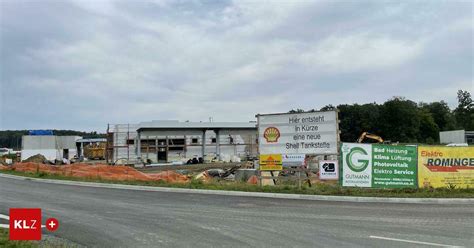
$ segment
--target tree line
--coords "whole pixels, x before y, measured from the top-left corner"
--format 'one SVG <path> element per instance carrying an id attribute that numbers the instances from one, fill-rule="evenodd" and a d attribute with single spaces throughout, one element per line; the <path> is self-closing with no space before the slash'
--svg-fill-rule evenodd
<path id="1" fill-rule="evenodd" d="M 446 102 L 442 101 L 427 103 L 422 102 L 418 103 L 407 99 L 403 97 L 394 97 L 381 104 L 374 103 L 362 104 L 341 104 L 336 107 L 332 105 L 326 105 L 319 110 L 324 111 L 338 109 L 340 122 L 341 140 L 345 142 L 355 142 L 361 133 L 368 132 L 381 136 L 385 140 L 389 140 L 393 142 L 412 143 L 425 143 L 430 144 L 439 143 L 439 132 L 444 131 L 461 129 L 474 131 L 474 104 L 471 95 L 468 91 L 461 90 L 457 91 L 458 106 L 452 111 Z M 289 110 L 290 113 L 305 112 L 302 109 Z M 312 109 L 308 112 L 313 112 L 318 110 Z"/>
<path id="2" fill-rule="evenodd" d="M 390 140 L 394 142 L 413 143 L 417 142 L 431 144 L 439 142 L 439 131 L 455 130 L 460 129 L 474 131 L 474 104 L 471 95 L 468 91 L 461 90 L 457 91 L 458 106 L 452 111 L 446 102 L 442 101 L 427 103 L 422 102 L 418 103 L 401 97 L 394 97 L 381 104 L 374 103 L 362 104 L 341 104 L 336 107 L 332 105 L 327 105 L 318 110 L 323 111 L 338 109 L 340 122 L 341 140 L 345 142 L 355 142 L 362 132 L 368 132 L 379 135 L 386 140 Z M 21 149 L 21 137 L 28 134 L 28 130 L 8 130 L 6 131 L 0 131 L 0 147 L 7 147 L 17 150 Z M 105 134 L 94 132 L 85 132 L 70 130 L 53 130 L 54 135 L 74 135 L 81 136 L 85 138 L 106 138 Z M 303 108 L 289 111 L 291 113 L 304 112 Z M 311 112 L 317 111 L 315 108 L 308 111 Z"/>

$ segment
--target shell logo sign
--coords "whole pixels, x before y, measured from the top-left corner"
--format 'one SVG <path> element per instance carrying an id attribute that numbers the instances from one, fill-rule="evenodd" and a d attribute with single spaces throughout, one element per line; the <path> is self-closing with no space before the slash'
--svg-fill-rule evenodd
<path id="1" fill-rule="evenodd" d="M 269 144 L 270 143 L 276 143 L 280 137 L 280 131 L 275 127 L 269 127 L 265 129 L 263 136 Z"/>

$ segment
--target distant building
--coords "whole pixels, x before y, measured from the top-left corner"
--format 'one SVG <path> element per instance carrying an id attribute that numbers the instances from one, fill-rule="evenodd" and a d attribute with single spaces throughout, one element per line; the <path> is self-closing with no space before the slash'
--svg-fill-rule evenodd
<path id="1" fill-rule="evenodd" d="M 22 137 L 22 142 L 21 159 L 24 160 L 34 155 L 41 154 L 49 160 L 62 160 L 63 158 L 70 159 L 74 158 L 77 154 L 77 146 L 76 141 L 83 137 L 77 136 L 65 136 L 43 135 L 26 135 Z"/>
<path id="2" fill-rule="evenodd" d="M 452 130 L 454 131 L 444 131 L 440 132 L 440 142 L 441 144 L 460 143 L 474 144 L 474 131 L 456 130 Z"/>
<path id="3" fill-rule="evenodd" d="M 13 149 L 7 148 L 0 148 L 0 156 L 4 155 L 8 155 L 9 154 L 14 153 Z"/>
<path id="4" fill-rule="evenodd" d="M 185 162 L 190 159 L 202 157 L 205 161 L 213 158 L 226 161 L 233 161 L 256 156 L 257 152 L 257 130 L 256 123 L 248 122 L 184 122 L 165 120 L 160 121 L 144 122 L 137 124 L 124 124 L 112 125 L 108 127 L 107 150 L 107 154 L 108 162 L 125 161 L 128 163 L 134 163 L 140 161 L 149 161 L 153 163 L 162 162 Z"/>
<path id="5" fill-rule="evenodd" d="M 79 158 L 94 159 L 105 159 L 105 150 L 107 139 L 103 138 L 86 138 L 84 139 L 80 139 L 76 140 L 76 143 L 78 151 L 77 153 Z"/>

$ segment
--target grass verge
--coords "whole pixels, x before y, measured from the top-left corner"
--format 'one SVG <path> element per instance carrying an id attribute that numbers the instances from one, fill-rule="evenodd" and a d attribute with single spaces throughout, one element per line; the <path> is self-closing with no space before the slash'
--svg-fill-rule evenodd
<path id="1" fill-rule="evenodd" d="M 307 184 L 300 189 L 294 186 L 288 185 L 266 186 L 249 185 L 245 183 L 222 181 L 203 182 L 198 180 L 193 180 L 187 183 L 170 183 L 163 181 L 118 181 L 106 180 L 98 178 L 80 178 L 46 173 L 42 172 L 38 173 L 33 173 L 5 170 L 0 172 L 1 173 L 28 177 L 39 178 L 64 180 L 94 182 L 115 184 L 136 185 L 162 187 L 184 188 L 193 189 L 223 190 L 251 192 L 259 192 L 297 194 L 324 195 L 349 196 L 378 197 L 420 198 L 474 198 L 474 188 L 461 189 L 451 188 L 445 188 L 399 189 L 376 189 L 348 187 L 341 187 L 340 185 L 318 184 L 308 188 Z"/>
<path id="2" fill-rule="evenodd" d="M 9 240 L 9 233 L 8 229 L 0 228 L 0 247 L 11 248 L 32 248 L 39 247 L 37 243 L 38 242 L 28 241 L 13 241 Z"/>

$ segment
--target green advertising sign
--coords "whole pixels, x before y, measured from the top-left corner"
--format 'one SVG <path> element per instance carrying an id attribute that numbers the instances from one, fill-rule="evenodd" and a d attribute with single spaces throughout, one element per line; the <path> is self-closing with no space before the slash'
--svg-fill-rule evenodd
<path id="1" fill-rule="evenodd" d="M 365 144 L 343 143 L 341 147 L 342 157 L 342 185 L 346 186 L 384 188 L 415 188 L 417 185 L 417 148 L 413 146 L 399 146 L 371 144 Z"/>
<path id="2" fill-rule="evenodd" d="M 417 151 L 416 147 L 410 146 L 373 145 L 372 146 L 372 187 L 391 188 L 405 188 L 409 187 L 412 188 L 416 187 L 417 179 Z"/>

